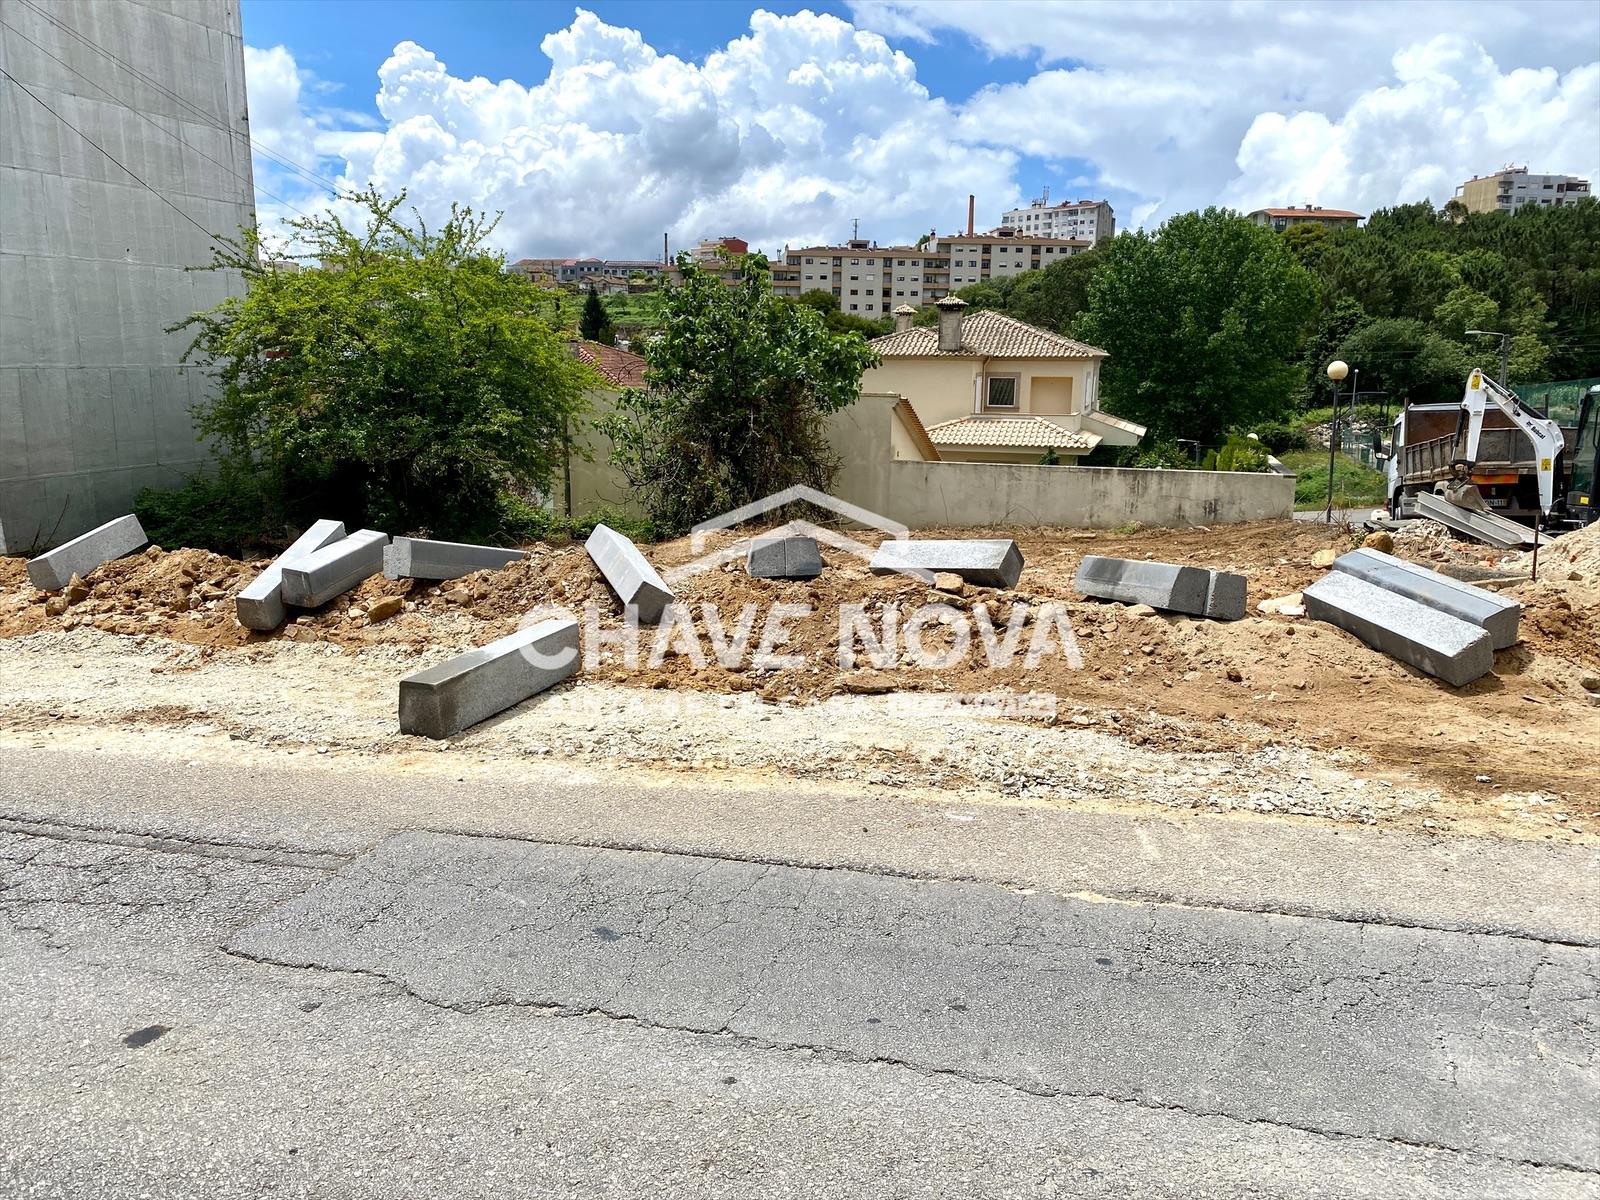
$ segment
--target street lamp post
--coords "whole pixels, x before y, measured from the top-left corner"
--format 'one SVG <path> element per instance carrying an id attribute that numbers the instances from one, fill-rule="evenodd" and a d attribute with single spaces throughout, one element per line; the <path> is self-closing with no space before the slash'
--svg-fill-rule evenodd
<path id="1" fill-rule="evenodd" d="M 1467 329 L 1464 334 L 1470 335 L 1491 336 L 1499 338 L 1500 366 L 1498 381 L 1503 389 L 1508 386 L 1509 344 L 1512 335 L 1504 332 Z"/>
<path id="2" fill-rule="evenodd" d="M 1326 367 L 1327 377 L 1334 383 L 1335 389 L 1329 435 L 1327 502 L 1324 521 L 1331 524 L 1333 511 L 1335 449 L 1338 437 L 1340 395 L 1338 386 L 1352 371 L 1343 360 L 1335 360 Z M 1359 374 L 1356 369 L 1352 378 L 1352 407 Z"/>

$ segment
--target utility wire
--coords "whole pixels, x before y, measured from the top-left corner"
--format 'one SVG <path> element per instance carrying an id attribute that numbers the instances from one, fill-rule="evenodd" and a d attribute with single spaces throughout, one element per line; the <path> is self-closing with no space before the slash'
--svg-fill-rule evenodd
<path id="1" fill-rule="evenodd" d="M 309 219 L 309 215 L 295 205 L 240 174 L 229 164 L 221 162 L 139 109 L 133 106 L 74 68 L 14 26 L 0 19 L 0 25 L 20 37 L 63 68 L 96 89 L 110 100 L 174 139 L 200 157 L 221 168 L 241 183 L 249 182 L 253 188 L 274 201 Z"/>
<path id="2" fill-rule="evenodd" d="M 218 245 L 227 250 L 228 244 L 203 226 L 192 216 L 122 163 L 13 76 L 4 67 L 0 67 L 0 74 L 28 96 L 112 163 Z"/>
<path id="3" fill-rule="evenodd" d="M 233 138 L 243 140 L 251 150 L 298 174 L 317 186 L 338 193 L 339 184 L 265 146 L 256 143 L 244 132 L 216 122 L 211 114 L 103 46 L 88 38 L 30 0 L 20 0 L 23 4 L 63 33 L 105 58 L 159 93 L 194 114 L 200 122 Z"/>

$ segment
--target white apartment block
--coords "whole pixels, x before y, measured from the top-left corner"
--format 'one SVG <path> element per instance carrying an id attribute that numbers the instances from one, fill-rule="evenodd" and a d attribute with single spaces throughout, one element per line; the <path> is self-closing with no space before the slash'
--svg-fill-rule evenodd
<path id="1" fill-rule="evenodd" d="M 1565 175 L 1533 175 L 1524 167 L 1508 167 L 1489 176 L 1476 177 L 1457 187 L 1455 195 L 1470 212 L 1512 211 L 1526 205 L 1549 207 L 1561 206 L 1591 195 L 1588 180 Z"/>
<path id="2" fill-rule="evenodd" d="M 830 291 L 838 300 L 842 311 L 871 319 L 881 318 L 903 304 L 919 307 L 931 304 L 959 288 L 993 278 L 1041 268 L 1070 255 L 1090 249 L 1089 241 L 1022 237 L 1004 233 L 977 235 L 953 235 L 934 238 L 923 246 L 877 246 L 866 240 L 852 241 L 843 246 L 786 249 L 781 264 L 773 264 L 773 287 L 776 294 L 794 297 L 813 290 Z"/>
<path id="3" fill-rule="evenodd" d="M 1115 236 L 1115 221 L 1112 206 L 1106 201 L 1082 200 L 1049 205 L 1047 197 L 1033 200 L 1026 208 L 1013 209 L 1003 214 L 1001 227 L 1010 229 L 1021 235 L 1087 241 L 1092 244 Z"/>

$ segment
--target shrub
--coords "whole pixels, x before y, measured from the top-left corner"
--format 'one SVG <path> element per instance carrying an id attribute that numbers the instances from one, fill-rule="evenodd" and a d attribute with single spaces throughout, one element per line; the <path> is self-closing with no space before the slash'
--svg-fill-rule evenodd
<path id="1" fill-rule="evenodd" d="M 210 550 L 238 558 L 250 557 L 259 550 L 273 550 L 287 544 L 283 519 L 265 493 L 258 477 L 224 467 L 219 474 L 195 474 L 175 489 L 144 489 L 136 495 L 134 510 L 152 543 L 166 547 L 190 547 Z"/>

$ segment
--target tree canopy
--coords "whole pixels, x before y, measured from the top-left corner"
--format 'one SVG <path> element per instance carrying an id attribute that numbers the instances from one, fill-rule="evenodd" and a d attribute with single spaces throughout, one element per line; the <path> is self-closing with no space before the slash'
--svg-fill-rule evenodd
<path id="1" fill-rule="evenodd" d="M 798 483 L 827 489 L 839 464 L 824 432 L 825 417 L 855 401 L 862 373 L 878 360 L 860 333 L 831 333 L 821 314 L 808 305 L 775 297 L 763 261 L 747 258 L 733 287 L 681 256 L 682 283 L 668 288 L 662 300 L 663 322 L 659 335 L 645 344 L 647 388 L 623 391 L 615 415 L 602 423 L 614 444 L 611 461 L 623 471 L 658 531 L 666 535 L 683 532 L 698 521 Z"/>
<path id="2" fill-rule="evenodd" d="M 1142 231 L 1118 237 L 1104 248 L 1104 260 L 1087 284 L 1087 309 L 1073 323 L 1075 334 L 1109 352 L 1100 377 L 1104 408 L 1148 426 L 1155 438 L 1177 436 L 1219 441 L 1226 430 L 1284 412 L 1300 376 L 1293 361 L 1316 305 L 1315 282 L 1274 233 L 1223 209 L 1175 216 L 1153 235 Z"/>
<path id="3" fill-rule="evenodd" d="M 538 315 L 533 285 L 503 269 L 503 260 L 486 246 L 494 221 L 459 207 L 437 231 L 399 214 L 405 195 L 388 200 L 371 190 L 350 197 L 362 210 L 364 226 L 352 229 L 331 212 L 292 220 L 288 230 L 312 267 L 294 272 L 272 270 L 255 229 L 217 250 L 212 268 L 242 272 L 247 289 L 178 325 L 195 333 L 187 359 L 213 365 L 221 382 L 220 394 L 197 413 L 202 434 L 217 440 L 227 468 L 257 479 L 284 519 L 298 523 L 327 515 L 398 532 L 424 530 L 447 536 L 488 536 L 501 531 L 506 504 L 547 488 L 564 458 L 565 423 L 579 411 L 591 376 Z"/>
<path id="4" fill-rule="evenodd" d="M 1101 392 L 1107 407 L 1150 425 L 1161 436 L 1182 436 L 1220 445 L 1223 431 L 1291 417 L 1297 410 L 1329 403 L 1326 363 L 1340 357 L 1359 370 L 1362 392 L 1382 392 L 1387 403 L 1457 398 L 1471 365 L 1499 371 L 1499 340 L 1467 330 L 1507 332 L 1511 384 L 1600 376 L 1600 201 L 1584 200 L 1575 204 L 1472 215 L 1454 202 L 1440 210 L 1425 202 L 1376 211 L 1361 229 L 1295 224 L 1279 234 L 1246 231 L 1244 217 L 1216 210 L 1176 217 L 1154 233 L 1130 232 L 1049 267 L 964 288 L 957 294 L 976 307 L 998 308 L 1020 319 L 1097 344 L 1110 351 Z"/>

